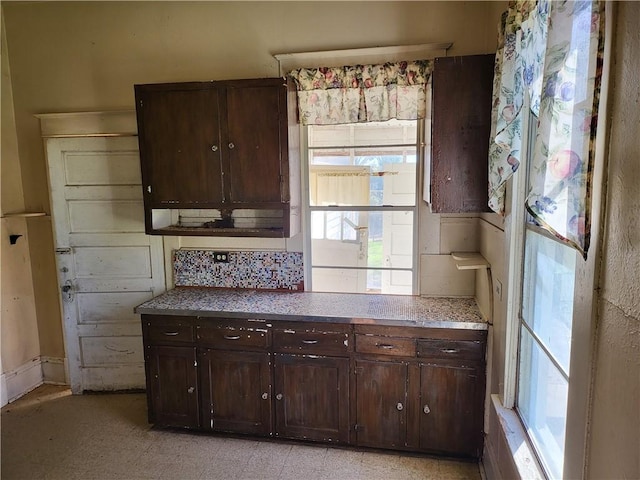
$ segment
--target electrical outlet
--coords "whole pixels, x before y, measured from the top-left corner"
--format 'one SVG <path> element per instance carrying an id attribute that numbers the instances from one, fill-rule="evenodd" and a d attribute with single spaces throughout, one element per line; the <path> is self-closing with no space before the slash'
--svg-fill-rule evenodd
<path id="1" fill-rule="evenodd" d="M 215 251 L 214 253 L 213 251 L 214 259 L 214 263 L 228 263 L 229 259 L 229 252 L 223 252 Z"/>
<path id="2" fill-rule="evenodd" d="M 498 300 L 501 301 L 502 301 L 502 283 L 498 280 L 496 278 L 495 287 L 495 294 Z"/>

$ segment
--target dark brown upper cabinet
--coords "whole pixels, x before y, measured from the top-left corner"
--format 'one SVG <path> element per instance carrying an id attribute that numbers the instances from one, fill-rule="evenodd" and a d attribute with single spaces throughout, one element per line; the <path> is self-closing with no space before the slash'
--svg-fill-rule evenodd
<path id="1" fill-rule="evenodd" d="M 484 212 L 488 211 L 488 152 L 491 123 L 491 108 L 495 54 L 487 55 L 444 57 L 435 59 L 432 80 L 432 149 L 431 172 L 431 211 L 437 213 L 453 213 Z"/>
<path id="2" fill-rule="evenodd" d="M 295 125 L 295 105 L 290 105 L 291 90 L 282 78 L 136 85 L 135 91 L 145 213 L 146 233 L 154 234 L 289 237 L 299 232 L 299 182 L 290 182 L 290 178 L 299 179 L 299 155 L 297 138 L 288 138 L 297 135 L 298 128 L 288 128 Z"/>

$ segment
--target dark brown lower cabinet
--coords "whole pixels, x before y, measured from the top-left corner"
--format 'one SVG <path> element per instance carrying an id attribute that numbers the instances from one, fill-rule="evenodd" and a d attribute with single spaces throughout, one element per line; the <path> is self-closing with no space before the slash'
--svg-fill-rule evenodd
<path id="1" fill-rule="evenodd" d="M 203 427 L 211 430 L 260 435 L 269 435 L 271 431 L 271 393 L 270 354 L 261 352 L 248 352 L 210 349 L 202 349 L 199 356 L 199 370 L 201 382 L 202 403 L 201 412 Z"/>
<path id="2" fill-rule="evenodd" d="M 349 443 L 349 358 L 281 354 L 275 353 L 274 358 L 275 400 L 275 434 L 280 437 Z"/>
<path id="3" fill-rule="evenodd" d="M 484 375 L 478 367 L 457 365 L 420 364 L 420 385 L 419 448 L 423 450 L 476 457 L 481 455 L 480 449 L 482 444 L 483 427 L 482 402 Z"/>
<path id="4" fill-rule="evenodd" d="M 486 331 L 417 328 L 381 325 L 249 320 L 214 318 L 143 315 L 149 421 L 158 425 L 313 441 L 478 458 L 482 454 Z"/>
<path id="5" fill-rule="evenodd" d="M 151 422 L 166 426 L 196 428 L 200 427 L 198 407 L 199 396 L 197 379 L 196 352 L 196 347 L 168 346 L 149 346 L 146 350 L 147 372 L 147 382 L 150 411 L 149 415 Z"/>
<path id="6" fill-rule="evenodd" d="M 356 441 L 358 445 L 385 448 L 393 448 L 404 447 L 406 441 L 407 395 L 407 382 L 408 366 L 406 362 L 356 360 Z"/>

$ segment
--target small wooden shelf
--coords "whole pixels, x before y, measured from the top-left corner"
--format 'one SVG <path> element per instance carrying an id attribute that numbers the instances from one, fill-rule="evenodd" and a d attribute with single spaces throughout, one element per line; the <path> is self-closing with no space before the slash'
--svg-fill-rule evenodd
<path id="1" fill-rule="evenodd" d="M 451 255 L 455 262 L 457 270 L 471 270 L 486 269 L 490 268 L 490 264 L 480 253 L 472 252 L 452 252 Z"/>

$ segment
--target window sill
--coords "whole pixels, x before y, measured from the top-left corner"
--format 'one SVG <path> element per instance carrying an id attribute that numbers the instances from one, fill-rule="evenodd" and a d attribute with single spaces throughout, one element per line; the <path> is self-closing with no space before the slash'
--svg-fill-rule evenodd
<path id="1" fill-rule="evenodd" d="M 498 422 L 492 423 L 488 434 L 494 437 L 488 442 L 487 450 L 495 450 L 485 456 L 485 462 L 492 462 L 491 468 L 492 472 L 501 472 L 510 471 L 512 466 L 503 464 L 507 461 L 511 461 L 520 479 L 535 480 L 546 480 L 546 476 L 541 467 L 515 411 L 503 407 L 499 395 L 493 394 L 491 398 L 491 418 L 494 413 Z M 502 445 L 506 447 L 502 452 L 495 445 Z M 501 475 L 497 478 L 506 478 Z"/>

